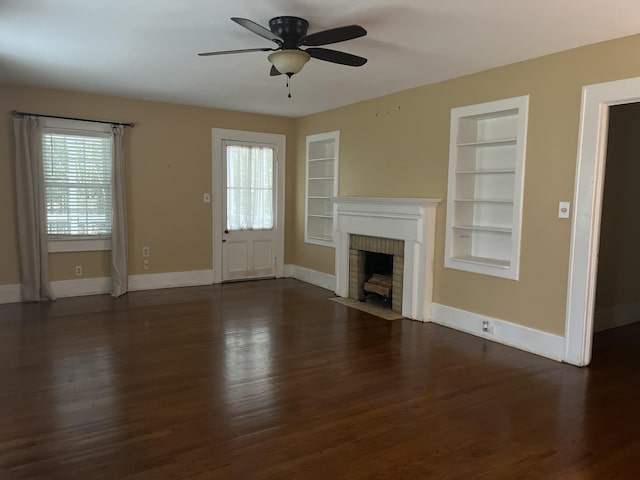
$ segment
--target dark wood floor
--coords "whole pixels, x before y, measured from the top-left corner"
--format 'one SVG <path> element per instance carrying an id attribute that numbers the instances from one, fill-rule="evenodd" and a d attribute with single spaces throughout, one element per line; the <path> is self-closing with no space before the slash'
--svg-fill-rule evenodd
<path id="1" fill-rule="evenodd" d="M 290 279 L 133 293 L 117 300 L 104 296 L 64 299 L 48 304 L 17 304 L 0 306 L 0 478 L 75 479 L 508 479 L 521 478 L 582 479 L 640 479 L 640 324 L 603 333 L 596 338 L 593 366 L 585 369 L 564 365 L 439 326 L 404 320 L 389 322 L 326 300 L 328 291 Z"/>

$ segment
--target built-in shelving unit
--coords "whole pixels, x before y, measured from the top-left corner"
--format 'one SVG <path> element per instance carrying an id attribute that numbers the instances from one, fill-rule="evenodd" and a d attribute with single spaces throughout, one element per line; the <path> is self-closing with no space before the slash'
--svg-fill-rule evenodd
<path id="1" fill-rule="evenodd" d="M 337 196 L 338 190 L 339 131 L 330 132 L 307 136 L 306 143 L 307 158 L 306 181 L 305 237 L 305 242 L 327 246 L 334 246 L 334 214 L 333 197 Z"/>
<path id="2" fill-rule="evenodd" d="M 452 109 L 446 232 L 445 267 L 518 280 L 519 272 L 519 259 L 528 107 L 528 96 L 514 98 Z"/>

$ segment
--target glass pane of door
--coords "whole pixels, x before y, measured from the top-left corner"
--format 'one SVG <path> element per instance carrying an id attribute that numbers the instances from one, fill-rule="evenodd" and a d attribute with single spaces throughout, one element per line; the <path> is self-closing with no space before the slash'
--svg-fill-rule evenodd
<path id="1" fill-rule="evenodd" d="M 230 231 L 247 230 L 270 230 L 274 228 L 274 195 L 273 186 L 274 164 L 274 148 L 248 145 L 226 145 L 226 229 Z"/>

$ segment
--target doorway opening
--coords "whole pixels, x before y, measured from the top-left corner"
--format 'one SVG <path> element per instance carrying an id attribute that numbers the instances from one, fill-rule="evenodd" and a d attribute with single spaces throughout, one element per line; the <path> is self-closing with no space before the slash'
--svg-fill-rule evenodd
<path id="1" fill-rule="evenodd" d="M 609 117 L 600 231 L 593 327 L 595 345 L 599 338 L 606 338 L 608 334 L 598 334 L 614 328 L 620 328 L 640 321 L 640 283 L 637 279 L 637 273 L 640 269 L 640 255 L 638 255 L 638 240 L 640 232 L 640 223 L 638 217 L 637 185 L 640 178 L 640 139 L 637 134 L 640 130 L 640 102 L 609 107 Z M 627 328 L 628 332 L 634 332 L 634 328 Z"/>
<path id="2" fill-rule="evenodd" d="M 593 339 L 596 287 L 603 192 L 610 107 L 640 102 L 640 77 L 586 86 L 583 89 L 575 188 L 569 268 L 564 361 L 579 366 L 588 365 L 591 360 Z"/>

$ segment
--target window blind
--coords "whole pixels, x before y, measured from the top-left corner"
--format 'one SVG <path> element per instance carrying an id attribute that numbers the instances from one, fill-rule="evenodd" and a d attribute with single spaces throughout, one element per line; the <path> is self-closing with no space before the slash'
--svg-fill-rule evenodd
<path id="1" fill-rule="evenodd" d="M 70 237 L 77 238 L 108 238 L 111 234 L 112 205 L 111 190 L 112 168 L 111 139 L 108 134 L 92 133 L 64 133 L 43 131 L 43 172 L 45 188 L 47 223 L 47 233 L 58 238 Z"/>

